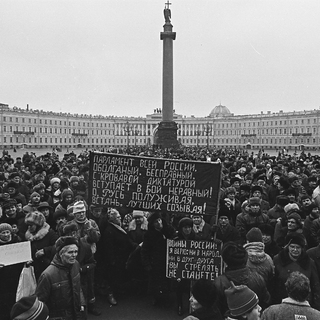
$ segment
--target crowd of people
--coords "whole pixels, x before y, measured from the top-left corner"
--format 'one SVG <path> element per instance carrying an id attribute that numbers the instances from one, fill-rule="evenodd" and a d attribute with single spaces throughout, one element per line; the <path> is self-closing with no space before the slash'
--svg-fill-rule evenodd
<path id="1" fill-rule="evenodd" d="M 98 317 L 102 312 L 95 306 L 96 295 L 104 296 L 110 305 L 117 305 L 119 296 L 133 286 L 153 297 L 152 304 L 159 304 L 168 292 L 175 291 L 177 312 L 181 316 L 191 310 L 186 319 L 295 319 L 320 319 L 320 244 L 320 156 L 303 153 L 291 156 L 283 151 L 272 157 L 262 151 L 257 154 L 239 149 L 215 149 L 183 148 L 169 150 L 140 148 L 114 149 L 106 151 L 140 156 L 199 161 L 218 161 L 222 164 L 221 186 L 218 210 L 205 217 L 199 214 L 187 215 L 168 212 L 148 212 L 121 207 L 117 208 L 92 205 L 88 196 L 89 168 L 89 152 L 59 154 L 55 152 L 38 155 L 27 152 L 21 157 L 14 158 L 5 150 L 1 159 L 0 186 L 0 246 L 30 240 L 32 259 L 28 264 L 33 266 L 37 283 L 36 295 L 21 301 L 15 301 L 19 277 L 24 264 L 0 265 L 0 280 L 5 289 L 0 292 L 1 319 L 25 319 L 22 314 L 30 315 L 31 311 L 41 307 L 41 315 L 54 319 L 86 319 L 88 313 Z M 213 281 L 202 279 L 195 281 L 189 279 L 173 280 L 166 277 L 166 239 L 214 241 L 223 242 L 221 253 L 224 264 L 223 272 Z"/>

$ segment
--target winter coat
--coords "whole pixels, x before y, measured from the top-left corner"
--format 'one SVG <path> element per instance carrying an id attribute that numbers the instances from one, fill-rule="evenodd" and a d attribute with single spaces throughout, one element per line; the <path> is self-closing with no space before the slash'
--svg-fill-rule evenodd
<path id="1" fill-rule="evenodd" d="M 316 320 L 320 319 L 320 312 L 317 310 L 312 308 L 307 301 L 303 302 L 299 302 L 294 300 L 290 298 L 283 299 L 281 304 L 273 305 L 268 308 L 264 311 L 262 315 L 261 320 L 273 320 L 277 319 L 286 320 L 299 319 Z"/>
<path id="2" fill-rule="evenodd" d="M 272 208 L 268 210 L 267 214 L 270 220 L 270 225 L 271 223 L 272 227 L 275 227 L 278 218 L 283 218 L 287 215 L 286 214 L 283 208 L 277 204 L 275 204 Z"/>
<path id="3" fill-rule="evenodd" d="M 265 243 L 265 250 L 264 248 L 265 253 L 266 253 L 273 259 L 275 255 L 276 255 L 280 252 L 281 248 L 277 245 L 275 241 L 271 240 L 271 242 L 269 243 Z"/>
<path id="4" fill-rule="evenodd" d="M 252 290 L 256 293 L 259 298 L 259 303 L 263 308 L 268 306 L 270 303 L 270 295 L 267 289 L 266 284 L 262 276 L 261 276 L 255 271 L 250 270 L 246 265 L 245 267 L 238 269 L 231 270 L 233 269 L 226 268 L 225 273 L 216 278 L 214 282 L 217 289 L 217 305 L 219 309 L 221 314 L 225 314 L 228 309 L 227 300 L 225 294 L 226 289 L 230 288 L 231 285 L 230 280 L 236 285 L 246 285 Z"/>
<path id="5" fill-rule="evenodd" d="M 166 291 L 168 283 L 166 276 L 166 254 L 167 248 L 166 241 L 173 237 L 174 231 L 173 227 L 167 225 L 163 219 L 163 228 L 161 231 L 157 231 L 153 226 L 149 226 L 149 228 L 144 237 L 144 241 L 142 246 L 141 251 L 142 264 L 145 270 L 149 272 L 149 279 L 148 288 L 149 292 L 155 295 L 159 294 L 160 292 Z"/>
<path id="6" fill-rule="evenodd" d="M 320 218 L 318 218 L 314 220 L 310 229 L 310 235 L 312 239 L 314 244 L 318 245 L 319 243 L 317 237 L 317 233 L 320 228 Z"/>
<path id="7" fill-rule="evenodd" d="M 36 294 L 40 300 L 46 304 L 49 310 L 49 318 L 60 317 L 64 319 L 69 320 L 81 319 L 81 311 L 80 313 L 81 306 L 85 304 L 81 289 L 80 280 L 80 264 L 76 261 L 72 266 L 67 266 L 63 265 L 58 254 L 56 254 L 53 259 L 53 260 L 47 269 L 41 274 L 36 291 Z"/>
<path id="8" fill-rule="evenodd" d="M 0 294 L 0 298 L 1 314 L 0 318 L 4 320 L 10 320 L 10 312 L 12 307 L 16 301 L 16 295 L 20 274 L 22 270 L 24 263 L 16 264 L 0 267 L 0 279 L 2 291 L 1 289 Z M 0 246 L 2 246 L 19 242 L 17 237 L 13 236 L 11 241 L 7 243 L 0 242 Z"/>
<path id="9" fill-rule="evenodd" d="M 198 240 L 211 240 L 212 236 L 212 229 L 210 225 L 211 224 L 209 224 L 203 220 L 202 221 L 199 226 L 193 225 L 193 230 L 195 233 L 195 239 Z"/>
<path id="10" fill-rule="evenodd" d="M 230 224 L 228 224 L 225 229 L 222 229 L 218 224 L 218 228 L 216 230 L 216 238 L 220 240 L 224 243 L 231 241 L 238 243 L 242 243 L 242 239 L 238 230 L 238 229 Z"/>
<path id="11" fill-rule="evenodd" d="M 274 273 L 274 266 L 272 258 L 267 254 L 264 251 L 264 244 L 261 242 L 251 242 L 244 245 L 244 247 L 248 254 L 247 266 L 253 271 L 255 271 L 261 275 L 264 279 L 267 285 L 272 280 Z"/>
<path id="12" fill-rule="evenodd" d="M 249 230 L 254 227 L 259 227 L 259 225 L 264 224 L 269 224 L 269 217 L 265 214 L 260 212 L 256 214 L 254 214 L 251 212 L 243 212 L 239 214 L 238 213 L 236 220 L 236 227 L 239 231 L 242 238 L 246 240 L 246 235 Z"/>
<path id="13" fill-rule="evenodd" d="M 43 271 L 49 266 L 54 254 L 53 248 L 58 237 L 56 233 L 50 228 L 49 224 L 44 223 L 43 227 L 38 230 L 35 234 L 31 234 L 27 229 L 25 236 L 26 240 L 31 241 L 31 250 L 33 263 L 36 279 L 38 279 Z M 41 257 L 36 257 L 36 252 L 42 249 L 44 250 L 44 255 L 40 256 Z"/>
<path id="14" fill-rule="evenodd" d="M 316 246 L 318 247 L 314 247 L 307 250 L 307 254 L 315 263 L 319 277 L 320 275 L 320 245 Z"/>
<path id="15" fill-rule="evenodd" d="M 287 297 L 287 291 L 286 293 L 285 283 L 288 278 L 290 273 L 294 271 L 298 271 L 304 274 L 310 281 L 311 290 L 311 294 L 309 300 L 312 306 L 319 310 L 320 310 L 320 286 L 319 279 L 315 263 L 307 254 L 305 251 L 303 251 L 297 261 L 292 261 L 290 257 L 287 248 L 281 250 L 279 254 L 274 257 L 275 272 L 274 283 L 274 291 L 273 293 L 274 303 L 280 303 L 283 298 Z"/>

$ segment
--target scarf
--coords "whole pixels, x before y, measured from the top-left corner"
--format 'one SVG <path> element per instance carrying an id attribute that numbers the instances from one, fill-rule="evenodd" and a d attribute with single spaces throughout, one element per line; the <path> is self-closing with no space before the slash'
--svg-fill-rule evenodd
<path id="1" fill-rule="evenodd" d="M 193 228 L 196 234 L 197 233 L 202 232 L 203 228 L 205 224 L 205 222 L 203 219 L 199 225 L 195 225 L 194 223 Z"/>

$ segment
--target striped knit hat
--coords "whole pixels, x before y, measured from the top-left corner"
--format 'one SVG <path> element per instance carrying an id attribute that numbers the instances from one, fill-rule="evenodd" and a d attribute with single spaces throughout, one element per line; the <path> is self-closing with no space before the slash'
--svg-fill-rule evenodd
<path id="1" fill-rule="evenodd" d="M 30 296 L 21 298 L 20 300 L 16 302 L 12 308 L 10 316 L 12 320 L 44 320 L 48 319 L 49 311 L 47 307 L 43 302 L 39 301 L 37 297 L 34 295 Z"/>
<path id="2" fill-rule="evenodd" d="M 237 317 L 245 314 L 253 309 L 259 302 L 259 300 L 255 292 L 250 289 L 245 285 L 235 286 L 233 282 L 230 280 L 231 286 L 229 289 L 225 290 L 225 294 L 227 298 L 227 302 L 229 311 L 230 311 L 231 315 Z"/>

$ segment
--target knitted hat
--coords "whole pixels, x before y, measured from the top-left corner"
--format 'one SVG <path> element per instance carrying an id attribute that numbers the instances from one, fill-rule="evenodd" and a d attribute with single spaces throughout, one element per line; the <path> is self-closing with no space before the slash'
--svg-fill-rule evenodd
<path id="1" fill-rule="evenodd" d="M 34 295 L 26 297 L 22 298 L 14 304 L 11 311 L 10 316 L 12 320 L 44 320 L 48 319 L 49 311 L 46 305 L 42 302 Z"/>
<path id="2" fill-rule="evenodd" d="M 228 266 L 230 268 L 235 268 L 243 266 L 245 266 L 247 261 L 247 251 L 240 245 L 234 242 L 230 241 L 231 242 L 226 242 L 223 246 L 221 254 L 224 261 Z"/>
<path id="3" fill-rule="evenodd" d="M 290 213 L 287 218 L 288 220 L 290 219 L 294 219 L 297 223 L 301 225 L 301 217 L 298 213 L 294 211 L 295 212 Z"/>
<path id="4" fill-rule="evenodd" d="M 86 210 L 86 209 L 85 205 L 83 201 L 79 201 L 74 203 L 72 213 L 75 214 L 79 212 L 87 211 Z"/>
<path id="5" fill-rule="evenodd" d="M 79 182 L 80 180 L 78 176 L 71 176 L 69 180 L 71 182 L 69 183 L 75 182 Z"/>
<path id="6" fill-rule="evenodd" d="M 257 205 L 261 206 L 261 199 L 258 197 L 252 197 L 249 199 L 248 206 Z"/>
<path id="7" fill-rule="evenodd" d="M 199 279 L 194 284 L 192 288 L 192 294 L 201 306 L 208 308 L 214 305 L 216 300 L 217 296 L 216 288 L 214 284 L 211 280 Z"/>
<path id="8" fill-rule="evenodd" d="M 59 238 L 58 238 L 55 243 L 56 252 L 60 252 L 61 249 L 66 246 L 74 244 L 78 246 L 79 246 L 78 240 L 75 238 L 71 236 L 63 236 Z"/>
<path id="9" fill-rule="evenodd" d="M 30 199 L 32 199 L 36 196 L 40 197 L 40 194 L 38 192 L 34 192 L 30 195 Z"/>
<path id="10" fill-rule="evenodd" d="M 259 225 L 259 227 L 260 231 L 261 229 L 262 234 L 268 235 L 273 237 L 274 233 L 274 228 L 269 224 L 263 224 Z"/>
<path id="11" fill-rule="evenodd" d="M 193 225 L 193 220 L 191 218 L 187 217 L 183 217 L 179 222 L 178 226 L 179 228 L 180 229 L 186 226 L 190 226 L 192 229 Z"/>
<path id="12" fill-rule="evenodd" d="M 41 212 L 35 211 L 27 213 L 27 214 L 25 218 L 25 223 L 29 225 L 33 224 L 38 226 L 42 227 L 45 221 L 45 217 L 44 216 Z"/>
<path id="13" fill-rule="evenodd" d="M 255 307 L 259 302 L 259 300 L 255 292 L 250 289 L 245 285 L 235 286 L 231 280 L 231 287 L 225 290 L 225 295 L 227 299 L 228 308 L 232 316 L 236 317 L 244 315 Z"/>
<path id="14" fill-rule="evenodd" d="M 55 183 L 60 183 L 60 179 L 57 177 L 55 177 L 50 180 L 50 185 L 53 185 Z"/>
<path id="15" fill-rule="evenodd" d="M 4 231 L 8 230 L 12 233 L 13 230 L 10 224 L 6 223 L 1 223 L 0 226 L 0 233 Z"/>
<path id="16" fill-rule="evenodd" d="M 249 230 L 249 231 L 246 235 L 246 239 L 250 242 L 262 242 L 262 233 L 260 229 L 255 227 L 254 227 Z"/>
<path id="17" fill-rule="evenodd" d="M 143 211 L 134 210 L 132 214 L 133 216 L 133 218 L 138 217 L 144 217 L 144 215 Z"/>
<path id="18" fill-rule="evenodd" d="M 303 234 L 295 232 L 291 232 L 286 236 L 285 241 L 286 246 L 290 245 L 291 244 L 297 244 L 301 246 L 301 247 L 305 247 L 306 243 L 306 240 Z"/>
<path id="19" fill-rule="evenodd" d="M 65 200 L 68 195 L 71 195 L 72 197 L 74 196 L 73 192 L 69 189 L 65 189 L 61 194 L 62 201 L 63 200 Z"/>

